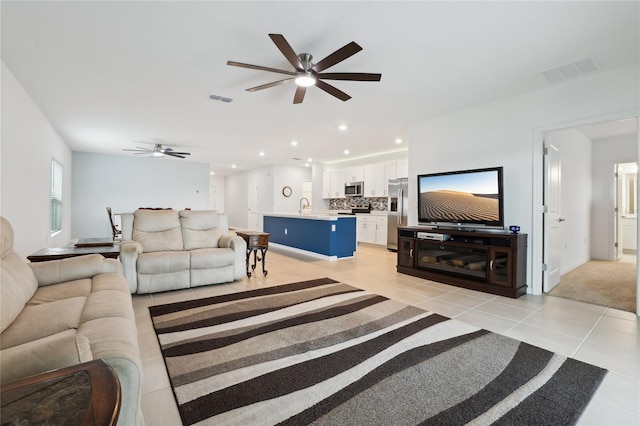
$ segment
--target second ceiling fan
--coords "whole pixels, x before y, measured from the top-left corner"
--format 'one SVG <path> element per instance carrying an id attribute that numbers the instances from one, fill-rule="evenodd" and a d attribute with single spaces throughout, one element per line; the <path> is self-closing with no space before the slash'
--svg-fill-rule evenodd
<path id="1" fill-rule="evenodd" d="M 295 105 L 303 102 L 307 87 L 315 86 L 343 101 L 348 101 L 352 97 L 324 81 L 329 80 L 370 81 L 381 81 L 381 74 L 367 73 L 323 73 L 323 71 L 350 57 L 363 49 L 357 43 L 351 42 L 326 57 L 315 64 L 312 63 L 312 55 L 307 53 L 296 54 L 282 34 L 269 34 L 269 36 L 288 61 L 294 67 L 295 71 L 282 70 L 273 68 L 231 61 L 227 61 L 227 65 L 271 72 L 289 75 L 291 77 L 251 88 L 245 90 L 252 92 L 269 88 L 285 83 L 291 80 L 295 80 L 297 86 L 293 101 Z"/>

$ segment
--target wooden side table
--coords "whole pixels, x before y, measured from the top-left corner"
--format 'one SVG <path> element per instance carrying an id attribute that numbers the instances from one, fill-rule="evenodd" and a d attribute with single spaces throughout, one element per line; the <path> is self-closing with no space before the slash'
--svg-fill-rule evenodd
<path id="1" fill-rule="evenodd" d="M 2 424 L 18 425 L 23 424 L 89 425 L 115 425 L 119 415 L 121 400 L 121 389 L 117 374 L 104 360 L 100 359 L 26 378 L 4 385 L 0 389 Z"/>
<path id="2" fill-rule="evenodd" d="M 252 275 L 252 271 L 256 269 L 257 261 L 261 261 L 263 274 L 265 276 L 269 273 L 265 268 L 265 258 L 269 243 L 269 235 L 268 233 L 253 231 L 236 231 L 237 235 L 243 238 L 247 244 L 246 262 L 247 270 L 247 275 L 250 279 Z M 251 253 L 253 253 L 253 263 L 250 270 L 249 266 Z M 257 251 L 260 251 L 260 257 L 258 257 Z"/>

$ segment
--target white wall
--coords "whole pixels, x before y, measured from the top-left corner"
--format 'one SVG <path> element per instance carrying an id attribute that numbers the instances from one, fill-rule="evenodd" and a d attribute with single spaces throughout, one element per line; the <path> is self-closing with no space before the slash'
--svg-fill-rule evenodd
<path id="1" fill-rule="evenodd" d="M 523 233 L 529 233 L 527 275 L 528 291 L 538 295 L 542 289 L 540 266 L 542 245 L 541 214 L 534 217 L 534 205 L 537 212 L 541 207 L 541 166 L 542 133 L 549 130 L 576 126 L 572 123 L 632 110 L 636 115 L 640 105 L 639 67 L 636 65 L 608 72 L 595 73 L 543 89 L 452 113 L 431 118 L 409 126 L 409 225 L 417 225 L 417 199 L 415 187 L 415 176 L 420 173 L 428 173 L 451 170 L 498 166 L 504 166 L 505 216 L 505 225 L 520 225 Z M 532 254 L 536 252 L 536 265 L 532 265 Z M 536 267 L 536 281 L 532 280 L 532 271 Z M 534 163 L 540 170 L 534 172 Z"/>
<path id="2" fill-rule="evenodd" d="M 46 117 L 5 64 L 2 62 L 1 75 L 2 102 L 1 110 L 0 181 L 0 213 L 13 225 L 15 236 L 14 249 L 22 258 L 42 248 L 68 245 L 71 238 L 71 194 L 72 156 L 69 148 L 50 123 Z M 51 163 L 52 157 L 63 165 L 63 194 L 62 231 L 52 238 L 50 234 L 50 208 L 49 210 Z"/>
<path id="3" fill-rule="evenodd" d="M 591 218 L 592 196 L 592 141 L 577 129 L 567 129 L 548 133 L 545 137 L 545 141 L 554 145 L 560 150 L 561 170 L 560 216 L 566 220 L 560 224 L 562 245 L 560 265 L 562 275 L 591 259 Z"/>
<path id="4" fill-rule="evenodd" d="M 258 210 L 264 212 L 269 212 L 273 211 L 274 205 L 274 167 L 271 166 L 263 168 L 249 171 L 228 176 L 225 177 L 225 206 L 229 219 L 230 227 L 247 228 L 248 224 L 248 186 L 249 182 L 257 182 L 258 188 Z"/>
<path id="5" fill-rule="evenodd" d="M 311 181 L 312 177 L 311 168 L 303 167 L 276 167 L 274 170 L 274 195 L 273 212 L 286 213 L 294 213 L 299 211 L 300 207 L 300 200 L 303 195 L 303 183 L 306 181 Z M 288 186 L 292 188 L 292 195 L 288 197 L 283 196 L 282 192 L 283 186 Z"/>
<path id="6" fill-rule="evenodd" d="M 627 163 L 637 161 L 638 156 L 637 141 L 637 135 L 633 136 L 623 136 L 603 139 L 593 140 L 593 164 L 592 168 L 593 178 L 593 199 L 592 212 L 593 218 L 591 231 L 593 239 L 591 250 L 591 258 L 599 260 L 614 260 L 615 226 L 613 209 L 615 204 L 615 185 L 614 168 L 616 163 Z"/>
<path id="7" fill-rule="evenodd" d="M 72 219 L 72 238 L 112 236 L 106 210 L 107 206 L 111 207 L 114 213 L 132 212 L 139 207 L 169 207 L 179 210 L 189 207 L 200 210 L 209 208 L 209 166 L 205 163 L 190 162 L 179 159 L 165 158 L 158 159 L 123 155 L 111 155 L 81 152 L 73 152 Z"/>
<path id="8" fill-rule="evenodd" d="M 224 176 L 219 176 L 213 175 L 210 176 L 209 191 L 209 209 L 216 210 L 222 213 L 226 212 L 225 211 L 224 199 L 225 189 L 225 180 Z"/>

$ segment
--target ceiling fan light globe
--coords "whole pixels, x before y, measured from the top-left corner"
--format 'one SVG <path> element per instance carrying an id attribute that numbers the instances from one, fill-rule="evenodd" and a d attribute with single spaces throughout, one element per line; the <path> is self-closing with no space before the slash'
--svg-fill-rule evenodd
<path id="1" fill-rule="evenodd" d="M 301 74 L 295 78 L 295 81 L 296 85 L 303 87 L 310 87 L 316 84 L 316 78 L 309 74 Z"/>
<path id="2" fill-rule="evenodd" d="M 153 152 L 151 156 L 154 158 L 160 158 L 164 157 L 164 154 L 161 152 L 155 151 L 157 152 Z"/>

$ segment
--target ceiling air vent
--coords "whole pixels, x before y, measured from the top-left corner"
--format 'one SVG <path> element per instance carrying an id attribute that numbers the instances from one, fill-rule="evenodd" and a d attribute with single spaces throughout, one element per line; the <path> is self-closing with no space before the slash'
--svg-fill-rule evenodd
<path id="1" fill-rule="evenodd" d="M 234 100 L 231 98 L 225 97 L 217 95 L 211 95 L 208 97 L 212 100 L 219 101 L 227 103 L 230 103 Z"/>
<path id="2" fill-rule="evenodd" d="M 597 70 L 599 68 L 591 56 L 575 62 L 541 72 L 542 74 L 549 82 L 554 83 L 565 80 L 574 78 L 584 74 L 590 73 Z"/>

